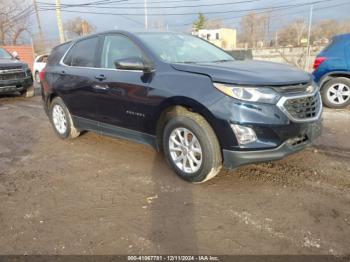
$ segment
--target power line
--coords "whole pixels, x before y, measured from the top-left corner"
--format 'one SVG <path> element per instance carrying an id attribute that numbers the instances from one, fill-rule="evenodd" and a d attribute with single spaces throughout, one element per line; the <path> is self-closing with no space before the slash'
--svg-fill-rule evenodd
<path id="1" fill-rule="evenodd" d="M 303 6 L 307 6 L 311 4 L 316 4 L 326 2 L 335 1 L 333 0 L 319 0 L 317 1 L 300 4 L 284 5 L 268 7 L 255 8 L 249 9 L 232 10 L 220 11 L 216 11 L 202 12 L 200 13 L 207 14 L 225 14 L 230 13 L 245 12 L 254 11 L 265 10 L 269 10 L 273 11 L 282 8 L 294 8 Z M 121 15 L 140 16 L 144 16 L 144 14 L 140 13 L 117 13 L 103 12 L 85 11 L 63 10 L 62 9 L 63 12 L 78 13 L 94 14 L 109 15 Z M 168 13 L 165 15 L 170 16 L 179 16 L 192 15 L 196 15 L 199 13 L 197 12 L 189 12 L 187 13 Z M 151 16 L 162 16 L 165 14 L 159 13 L 152 13 L 147 15 Z M 51 10 L 49 9 L 42 9 L 45 10 Z"/>
<path id="2" fill-rule="evenodd" d="M 342 3 L 328 6 L 322 7 L 314 8 L 314 11 L 322 10 L 323 9 L 332 8 L 344 5 L 346 5 L 350 4 L 350 2 L 345 2 L 347 3 Z M 226 17 L 223 18 L 221 17 L 217 19 L 224 20 L 228 20 L 239 19 L 247 15 L 245 13 L 244 15 L 240 15 L 231 17 Z M 303 13 L 310 12 L 307 10 L 303 10 L 301 11 L 297 11 L 285 13 L 283 13 L 284 17 L 286 15 Z M 287 7 L 285 7 L 283 8 L 282 8 L 271 10 L 271 12 L 274 12 L 283 11 L 291 8 Z M 192 25 L 192 23 L 186 23 L 182 24 L 176 24 L 170 25 L 176 27 Z M 280 14 L 274 14 L 276 15 L 271 15 L 270 18 L 279 17 L 282 15 Z M 263 14 L 267 12 L 265 11 L 261 11 L 263 12 L 257 12 L 254 14 Z M 297 6 L 299 7 L 294 7 L 297 8 L 302 6 Z M 311 5 L 309 4 L 311 3 L 307 4 L 305 5 Z M 340 1 L 338 0 L 333 0 L 336 1 Z"/>
<path id="3" fill-rule="evenodd" d="M 256 2 L 261 0 L 242 0 L 244 1 L 230 2 L 220 3 L 208 4 L 188 5 L 167 6 L 148 6 L 147 9 L 169 9 L 188 8 L 208 7 L 211 7 L 233 5 L 238 4 Z M 144 6 L 131 7 L 123 6 L 118 6 L 115 8 L 120 9 L 144 9 Z M 115 6 L 103 6 L 97 5 L 99 6 L 88 6 L 89 8 L 100 9 L 110 9 Z M 70 6 L 62 5 L 62 9 L 64 7 L 81 7 L 79 6 Z M 47 7 L 53 6 L 52 5 L 52 4 L 47 5 Z M 151 2 L 147 1 L 148 5 Z"/>

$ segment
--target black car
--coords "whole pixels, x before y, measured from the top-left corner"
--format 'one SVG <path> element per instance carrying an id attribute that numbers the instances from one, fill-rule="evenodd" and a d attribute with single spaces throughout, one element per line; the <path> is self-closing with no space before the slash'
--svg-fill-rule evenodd
<path id="1" fill-rule="evenodd" d="M 264 161 L 276 160 L 305 148 L 320 134 L 322 105 L 318 87 L 309 74 L 287 65 L 254 61 L 236 61 L 224 51 L 205 41 L 193 36 L 177 33 L 132 33 L 120 31 L 111 31 L 93 35 L 57 46 L 49 57 L 47 67 L 41 75 L 42 93 L 46 111 L 58 136 L 64 139 L 77 137 L 81 132 L 87 130 L 123 138 L 151 145 L 163 151 L 170 165 L 181 178 L 193 182 L 203 182 L 215 176 L 223 166 L 233 168 L 246 164 Z"/>
<path id="2" fill-rule="evenodd" d="M 30 97 L 34 95 L 34 91 L 32 74 L 27 64 L 21 62 L 16 58 L 14 57 L 4 49 L 0 47 L 0 94 L 20 93 L 22 95 L 26 97 Z"/>

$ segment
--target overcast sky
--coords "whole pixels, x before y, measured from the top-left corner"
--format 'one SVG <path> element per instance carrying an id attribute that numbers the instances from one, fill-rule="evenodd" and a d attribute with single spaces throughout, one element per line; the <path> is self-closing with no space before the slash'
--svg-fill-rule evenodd
<path id="1" fill-rule="evenodd" d="M 204 13 L 207 18 L 214 18 L 223 19 L 225 26 L 239 28 L 241 16 L 249 13 L 248 9 L 261 9 L 255 12 L 261 12 L 263 8 L 281 6 L 290 6 L 271 13 L 271 31 L 273 31 L 289 21 L 296 18 L 303 18 L 308 21 L 309 15 L 309 7 L 302 4 L 320 1 L 324 1 L 314 5 L 314 22 L 324 19 L 335 19 L 340 20 L 349 18 L 350 4 L 350 0 L 249 0 L 253 2 L 247 2 L 238 4 L 222 5 L 224 3 L 232 3 L 246 1 L 248 0 L 148 0 L 149 25 L 152 26 L 156 21 L 160 21 L 172 31 L 189 31 L 191 23 L 195 20 L 197 15 L 168 15 L 171 14 L 196 13 L 200 12 Z M 103 31 L 113 29 L 136 30 L 144 30 L 144 17 L 143 0 L 118 0 L 124 2 L 116 2 L 112 4 L 101 4 L 99 8 L 87 7 L 69 8 L 67 12 L 62 9 L 62 17 L 64 22 L 77 16 L 85 18 L 97 27 L 97 31 Z M 45 35 L 50 39 L 58 39 L 58 34 L 56 16 L 54 11 L 40 11 L 40 17 Z M 62 4 L 76 4 L 96 2 L 92 0 L 61 0 Z M 119 15 L 95 14 L 74 13 L 70 11 L 97 12 L 104 13 L 127 14 L 123 16 Z M 39 1 L 54 4 L 55 0 L 43 0 Z M 166 9 L 153 9 L 156 7 L 175 7 Z M 219 14 L 205 14 L 209 12 L 223 12 Z M 201 5 L 212 5 L 217 3 L 217 6 L 198 6 Z M 160 14 L 160 16 L 153 16 L 150 14 Z M 181 6 L 195 6 L 193 7 L 184 7 L 178 8 Z M 298 7 L 293 7 L 297 5 L 303 5 Z"/>

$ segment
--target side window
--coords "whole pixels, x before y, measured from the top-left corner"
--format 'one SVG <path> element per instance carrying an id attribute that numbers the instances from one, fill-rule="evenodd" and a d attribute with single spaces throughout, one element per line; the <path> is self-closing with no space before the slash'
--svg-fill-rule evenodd
<path id="1" fill-rule="evenodd" d="M 115 69 L 114 61 L 116 60 L 130 58 L 138 57 L 142 59 L 143 55 L 142 51 L 128 38 L 124 36 L 120 35 L 106 35 L 104 41 L 101 60 L 101 68 L 111 68 Z"/>
<path id="2" fill-rule="evenodd" d="M 70 49 L 63 62 L 67 65 L 71 66 L 84 67 L 95 67 L 95 58 L 96 52 L 98 45 L 98 37 L 93 37 L 95 38 L 89 38 L 78 42 Z"/>

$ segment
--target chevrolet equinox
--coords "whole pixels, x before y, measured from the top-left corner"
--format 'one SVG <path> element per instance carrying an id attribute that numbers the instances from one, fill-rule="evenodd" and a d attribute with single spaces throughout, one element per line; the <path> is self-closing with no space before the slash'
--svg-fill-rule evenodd
<path id="1" fill-rule="evenodd" d="M 287 65 L 251 60 L 237 61 L 223 50 L 199 38 L 185 34 L 152 32 L 132 33 L 121 31 L 110 31 L 93 35 L 59 45 L 52 50 L 45 70 L 40 74 L 44 106 L 56 133 L 62 139 L 76 138 L 83 131 L 93 131 L 150 145 L 163 152 L 170 165 L 179 176 L 187 181 L 199 183 L 211 179 L 220 171 L 221 167 L 234 168 L 247 164 L 280 159 L 287 155 L 302 150 L 320 135 L 322 104 L 318 86 L 313 81 L 309 74 Z"/>

